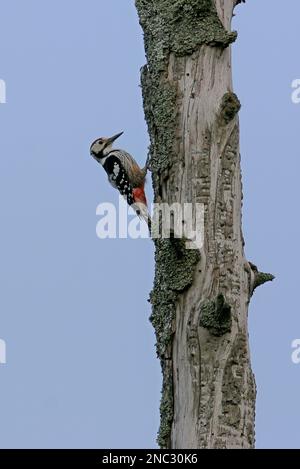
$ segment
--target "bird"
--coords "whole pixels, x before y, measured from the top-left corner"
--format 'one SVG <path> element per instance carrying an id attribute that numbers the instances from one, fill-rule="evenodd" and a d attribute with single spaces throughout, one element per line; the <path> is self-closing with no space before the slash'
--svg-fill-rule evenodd
<path id="1" fill-rule="evenodd" d="M 124 132 L 120 132 L 108 138 L 104 137 L 97 138 L 90 146 L 90 154 L 96 161 L 102 165 L 107 174 L 109 183 L 126 199 L 129 206 L 132 206 L 139 217 L 145 220 L 148 225 L 149 230 L 151 230 L 151 218 L 148 210 L 146 197 L 144 189 L 147 172 L 149 168 L 149 160 L 147 159 L 145 167 L 141 168 L 132 156 L 124 150 L 112 148 L 113 144 Z"/>

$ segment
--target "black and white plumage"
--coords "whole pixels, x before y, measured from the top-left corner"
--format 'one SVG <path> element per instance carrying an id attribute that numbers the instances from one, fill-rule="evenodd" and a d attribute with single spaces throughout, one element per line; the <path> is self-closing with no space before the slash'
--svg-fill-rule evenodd
<path id="1" fill-rule="evenodd" d="M 103 167 L 106 172 L 108 176 L 109 181 L 113 187 L 119 190 L 120 194 L 124 196 L 127 200 L 128 205 L 132 205 L 134 203 L 133 192 L 133 188 L 129 180 L 124 166 L 121 161 L 118 150 L 108 154 L 103 164 Z"/>
<path id="2" fill-rule="evenodd" d="M 145 180 L 147 172 L 147 162 L 145 168 L 140 168 L 136 161 L 130 154 L 123 150 L 119 149 L 113 149 L 111 144 L 124 133 L 122 132 L 110 138 L 99 138 L 93 142 L 90 148 L 90 153 L 96 161 L 102 165 L 107 174 L 110 184 L 119 191 L 122 196 L 124 196 L 128 204 L 134 208 L 137 214 L 147 221 L 149 228 L 151 221 L 147 206 L 147 202 L 144 190 Z"/>

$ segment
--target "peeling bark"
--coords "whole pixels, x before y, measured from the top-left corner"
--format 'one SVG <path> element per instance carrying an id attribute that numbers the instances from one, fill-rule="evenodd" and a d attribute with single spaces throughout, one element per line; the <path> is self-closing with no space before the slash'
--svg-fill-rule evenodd
<path id="1" fill-rule="evenodd" d="M 255 382 L 250 363 L 247 322 L 248 304 L 255 287 L 272 278 L 259 278 L 244 255 L 241 222 L 242 193 L 240 164 L 238 112 L 241 104 L 232 89 L 230 44 L 236 39 L 236 33 L 231 32 L 230 25 L 236 0 L 135 0 L 144 35 L 147 63 L 142 72 L 142 83 L 145 113 L 151 141 L 150 155 L 155 202 L 175 203 L 197 202 L 205 205 L 205 233 L 204 246 L 200 253 L 195 250 L 186 250 L 180 239 L 156 240 L 156 264 L 154 288 L 151 294 L 152 312 L 151 320 L 155 328 L 157 340 L 157 352 L 161 362 L 163 374 L 163 385 L 161 405 L 161 424 L 157 440 L 162 448 L 249 448 L 254 447 Z"/>

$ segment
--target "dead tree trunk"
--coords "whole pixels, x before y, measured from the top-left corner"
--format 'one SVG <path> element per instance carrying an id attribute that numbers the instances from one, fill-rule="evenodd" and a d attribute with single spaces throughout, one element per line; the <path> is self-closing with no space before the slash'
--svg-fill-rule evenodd
<path id="1" fill-rule="evenodd" d="M 255 384 L 250 362 L 247 323 L 248 304 L 255 287 L 273 278 L 272 275 L 260 273 L 255 266 L 245 259 L 241 226 L 242 191 L 240 165 L 238 112 L 241 104 L 232 89 L 231 60 L 230 45 L 238 35 L 230 30 L 233 9 L 240 0 L 135 0 L 144 36 L 147 64 L 142 71 L 142 83 L 145 113 L 151 141 L 150 155 L 155 202 L 203 203 L 205 208 L 204 246 L 201 251 L 189 250 L 178 240 L 156 240 L 156 266 L 154 288 L 151 295 L 152 311 L 151 320 L 156 331 L 158 355 L 162 363 L 163 383 L 161 406 L 161 423 L 157 440 L 162 448 L 248 448 L 254 446 Z"/>

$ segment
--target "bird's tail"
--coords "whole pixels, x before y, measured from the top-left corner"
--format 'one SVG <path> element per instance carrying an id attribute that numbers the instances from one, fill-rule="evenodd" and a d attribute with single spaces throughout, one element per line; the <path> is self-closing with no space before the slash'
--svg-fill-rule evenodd
<path id="1" fill-rule="evenodd" d="M 133 190 L 133 194 L 135 202 L 133 205 L 134 210 L 136 211 L 137 215 L 147 223 L 150 232 L 151 234 L 151 217 L 148 210 L 147 203 L 146 194 L 145 196 L 144 188 L 136 188 Z"/>
<path id="2" fill-rule="evenodd" d="M 134 208 L 139 218 L 145 221 L 148 227 L 150 234 L 151 232 L 152 224 L 152 220 L 147 207 L 146 205 L 141 203 L 142 202 L 137 202 L 134 204 Z"/>

